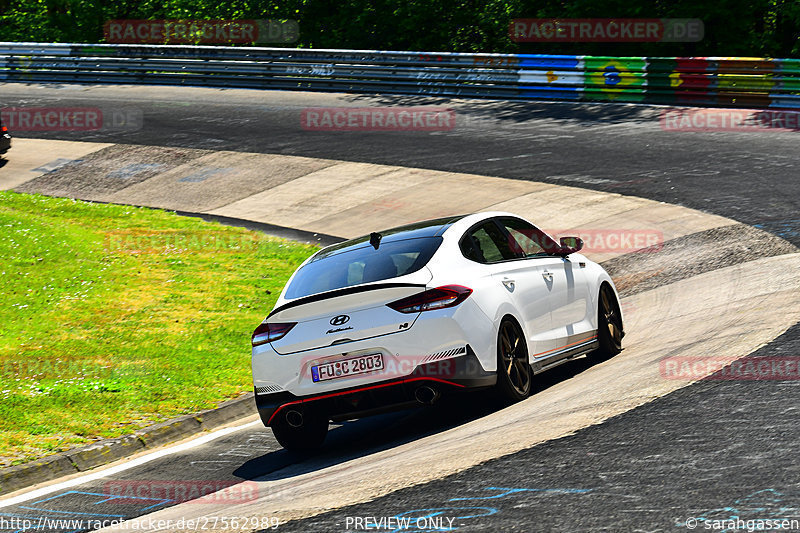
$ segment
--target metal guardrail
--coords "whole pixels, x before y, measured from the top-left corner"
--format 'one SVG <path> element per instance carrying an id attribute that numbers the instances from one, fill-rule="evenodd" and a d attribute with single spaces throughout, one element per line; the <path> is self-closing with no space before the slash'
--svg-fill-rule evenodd
<path id="1" fill-rule="evenodd" d="M 800 59 L 619 57 L 549 55 L 363 51 L 211 46 L 0 43 L 0 81 L 151 84 L 349 92 L 510 99 L 637 102 L 658 104 L 769 108 L 800 108 Z"/>

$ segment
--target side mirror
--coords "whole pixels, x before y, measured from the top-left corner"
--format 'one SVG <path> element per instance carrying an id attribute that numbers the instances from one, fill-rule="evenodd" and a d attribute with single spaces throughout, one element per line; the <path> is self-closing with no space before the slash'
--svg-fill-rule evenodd
<path id="1" fill-rule="evenodd" d="M 578 237 L 561 237 L 559 243 L 561 248 L 559 254 L 565 256 L 579 251 L 583 248 L 584 244 L 583 240 Z"/>

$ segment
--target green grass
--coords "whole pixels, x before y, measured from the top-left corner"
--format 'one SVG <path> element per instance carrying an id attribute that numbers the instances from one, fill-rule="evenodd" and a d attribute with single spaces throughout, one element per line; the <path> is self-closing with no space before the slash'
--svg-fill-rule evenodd
<path id="1" fill-rule="evenodd" d="M 68 199 L 0 192 L 0 401 L 0 466 L 20 463 L 95 440 L 117 436 L 166 419 L 212 407 L 251 389 L 249 335 L 270 309 L 289 274 L 317 248 L 158 210 L 81 202 Z"/>

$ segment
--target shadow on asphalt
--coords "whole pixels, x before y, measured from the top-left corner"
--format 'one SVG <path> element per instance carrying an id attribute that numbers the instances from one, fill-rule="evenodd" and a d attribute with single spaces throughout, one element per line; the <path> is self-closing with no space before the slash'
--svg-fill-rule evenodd
<path id="1" fill-rule="evenodd" d="M 587 126 L 596 126 L 600 124 L 623 123 L 658 123 L 664 108 L 655 106 L 647 106 L 624 103 L 551 102 L 530 100 L 526 101 L 503 100 L 461 99 L 454 97 L 412 96 L 396 95 L 362 95 L 346 95 L 345 100 L 366 105 L 395 106 L 436 106 L 453 108 L 457 116 L 467 114 L 471 117 L 490 119 L 507 126 L 532 120 L 553 120 L 568 124 Z"/>
<path id="2" fill-rule="evenodd" d="M 313 454 L 303 454 L 281 450 L 270 452 L 246 462 L 234 471 L 233 475 L 242 479 L 263 481 L 286 479 L 312 472 L 399 446 L 476 420 L 501 410 L 509 405 L 496 397 L 492 389 L 445 396 L 434 405 L 355 420 L 332 426 L 322 449 Z M 579 358 L 534 377 L 532 394 L 537 394 L 588 369 L 593 364 L 586 358 Z"/>

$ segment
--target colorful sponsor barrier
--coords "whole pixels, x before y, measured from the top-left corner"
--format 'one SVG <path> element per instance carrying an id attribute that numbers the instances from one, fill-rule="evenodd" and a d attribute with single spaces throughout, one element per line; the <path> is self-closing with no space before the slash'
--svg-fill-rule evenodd
<path id="1" fill-rule="evenodd" d="M 0 81 L 82 83 L 153 84 L 420 95 L 505 99 L 532 99 L 611 102 L 637 102 L 683 106 L 800 109 L 800 59 L 781 59 L 720 57 L 610 57 L 528 54 L 501 54 L 336 50 L 197 45 L 0 43 Z"/>
<path id="2" fill-rule="evenodd" d="M 644 99 L 647 84 L 646 73 L 646 61 L 642 58 L 587 57 L 586 57 L 584 58 L 585 86 L 584 97 L 588 100 L 615 101 L 639 102 Z"/>

